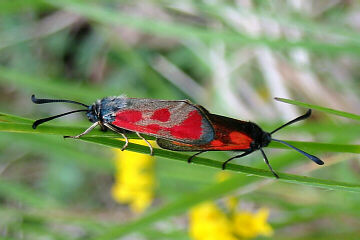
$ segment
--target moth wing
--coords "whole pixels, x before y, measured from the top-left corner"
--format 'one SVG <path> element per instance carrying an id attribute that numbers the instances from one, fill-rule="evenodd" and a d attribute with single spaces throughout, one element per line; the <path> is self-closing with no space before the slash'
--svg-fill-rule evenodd
<path id="1" fill-rule="evenodd" d="M 157 144 L 162 148 L 174 151 L 240 151 L 244 151 L 249 150 L 254 139 L 248 134 L 243 132 L 250 127 L 245 126 L 252 123 L 245 122 L 230 118 L 214 114 L 206 113 L 207 116 L 211 122 L 215 131 L 215 135 L 213 139 L 209 142 L 202 144 L 188 144 L 176 141 L 169 140 L 165 139 L 157 139 Z"/>
<path id="2" fill-rule="evenodd" d="M 161 146 L 161 148 L 173 151 L 199 151 L 206 150 L 203 145 L 195 145 L 187 144 L 170 140 L 164 139 L 159 139 L 159 138 L 155 140 L 160 148 Z"/>
<path id="3" fill-rule="evenodd" d="M 114 119 L 110 123 L 120 128 L 127 130 L 141 133 L 159 138 L 162 138 L 190 144 L 204 144 L 210 142 L 214 137 L 214 130 L 212 125 L 204 111 L 198 106 L 186 100 L 173 101 L 150 99 L 138 99 L 128 98 L 123 106 L 114 113 Z"/>
<path id="4" fill-rule="evenodd" d="M 187 144 L 170 140 L 164 139 L 157 139 L 156 141 L 159 147 L 169 150 L 174 151 L 245 151 L 251 148 L 248 146 L 251 145 L 247 142 L 243 142 L 245 143 L 243 144 L 228 142 L 223 142 L 220 140 L 215 139 L 209 142 L 209 143 L 197 145 L 195 144 Z"/>

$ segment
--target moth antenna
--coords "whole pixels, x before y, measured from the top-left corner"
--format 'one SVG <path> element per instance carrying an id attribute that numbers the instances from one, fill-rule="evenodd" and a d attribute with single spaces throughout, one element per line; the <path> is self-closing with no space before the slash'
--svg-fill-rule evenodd
<path id="1" fill-rule="evenodd" d="M 36 98 L 34 94 L 31 97 L 32 102 L 36 104 L 41 104 L 57 102 L 61 102 L 72 103 L 84 106 L 88 108 L 89 106 L 85 104 L 75 101 L 70 100 L 58 99 L 42 99 Z"/>
<path id="2" fill-rule="evenodd" d="M 41 119 L 35 121 L 32 126 L 33 129 L 36 129 L 38 125 L 42 124 L 43 123 L 54 119 L 57 118 L 67 115 L 78 112 L 88 111 L 89 110 L 82 109 L 80 110 L 76 110 L 72 111 L 57 115 Z"/>
<path id="3" fill-rule="evenodd" d="M 273 141 L 279 142 L 297 151 L 305 156 L 319 165 L 323 165 L 325 163 L 317 157 L 308 153 L 305 152 L 297 148 L 286 142 L 282 140 L 274 139 L 272 138 Z"/>
<path id="4" fill-rule="evenodd" d="M 272 134 L 285 127 L 299 121 L 303 120 L 311 116 L 312 111 L 310 108 L 305 114 L 294 119 L 279 127 L 271 132 L 269 133 Z"/>

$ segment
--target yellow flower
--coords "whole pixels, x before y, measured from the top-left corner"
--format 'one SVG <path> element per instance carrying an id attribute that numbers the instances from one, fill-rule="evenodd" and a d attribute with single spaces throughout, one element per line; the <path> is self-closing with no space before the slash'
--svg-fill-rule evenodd
<path id="1" fill-rule="evenodd" d="M 210 202 L 205 202 L 191 209 L 190 214 L 190 235 L 193 239 L 198 240 L 219 240 L 217 239 L 226 240 L 236 240 L 231 231 L 231 223 L 227 217 L 214 203 Z"/>
<path id="2" fill-rule="evenodd" d="M 155 184 L 154 173 L 154 158 L 149 155 L 137 153 L 129 151 L 122 151 L 118 149 L 115 149 L 115 165 L 116 171 L 115 178 L 115 182 L 112 188 L 112 196 L 116 202 L 129 204 L 132 211 L 139 213 L 143 212 L 152 203 L 154 196 L 154 188 Z M 144 144 L 142 140 L 133 140 L 132 143 Z"/>
<path id="3" fill-rule="evenodd" d="M 237 208 L 238 204 L 238 200 L 235 196 L 231 196 L 226 199 L 225 204 L 226 212 L 217 207 L 217 205 L 213 202 L 206 202 L 196 206 L 190 210 L 189 218 L 190 222 L 189 232 L 192 239 L 197 240 L 238 240 L 251 239 L 256 237 L 259 235 L 270 236 L 273 232 L 271 226 L 266 222 L 269 214 L 269 210 L 264 208 L 260 209 L 256 214 L 245 211 L 239 211 Z M 221 173 L 216 176 L 217 180 L 221 182 L 232 176 L 227 173 L 225 174 Z"/>
<path id="4" fill-rule="evenodd" d="M 269 210 L 264 208 L 262 208 L 255 214 L 248 212 L 244 211 L 236 213 L 234 216 L 233 223 L 233 229 L 236 235 L 242 238 L 249 239 L 253 238 L 259 235 L 270 236 L 272 235 L 273 231 L 270 225 L 266 222 L 269 215 Z"/>

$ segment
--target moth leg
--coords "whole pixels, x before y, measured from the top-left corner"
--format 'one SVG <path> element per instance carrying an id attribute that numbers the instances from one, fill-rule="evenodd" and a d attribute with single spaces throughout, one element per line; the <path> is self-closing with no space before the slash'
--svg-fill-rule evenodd
<path id="1" fill-rule="evenodd" d="M 254 151 L 248 151 L 243 153 L 239 155 L 237 155 L 235 156 L 230 158 L 223 163 L 222 165 L 222 169 L 225 170 L 226 164 L 232 160 L 236 158 L 240 158 L 245 156 L 248 155 Z"/>
<path id="2" fill-rule="evenodd" d="M 120 133 L 125 140 L 125 144 L 124 145 L 121 149 L 121 151 L 123 151 L 127 148 L 129 141 L 125 134 L 121 133 Z"/>
<path id="3" fill-rule="evenodd" d="M 100 125 L 101 131 L 102 131 L 106 132 L 108 128 L 104 125 L 106 124 L 100 123 Z"/>
<path id="4" fill-rule="evenodd" d="M 105 124 L 107 123 L 103 124 L 108 128 L 115 132 L 119 134 L 125 139 L 125 143 L 123 147 L 122 146 L 121 151 L 124 151 L 127 147 L 129 142 L 128 139 L 124 133 L 119 129 L 110 124 Z"/>
<path id="5" fill-rule="evenodd" d="M 188 158 L 187 162 L 190 163 L 191 163 L 194 157 L 202 153 L 206 152 L 208 151 L 205 150 L 201 151 L 197 153 L 194 154 Z"/>
<path id="6" fill-rule="evenodd" d="M 64 136 L 64 138 L 72 138 L 76 139 L 81 137 L 82 136 L 86 135 L 87 134 L 91 131 L 98 125 L 99 125 L 99 122 L 96 122 L 94 123 L 87 129 L 82 133 L 78 135 L 74 136 Z"/>
<path id="7" fill-rule="evenodd" d="M 150 154 L 152 157 L 153 153 L 153 148 L 151 144 L 137 132 L 136 131 L 137 136 L 146 142 L 147 146 L 148 145 L 150 149 Z"/>
<path id="8" fill-rule="evenodd" d="M 275 171 L 274 171 L 269 162 L 266 155 L 265 155 L 264 151 L 260 148 L 260 150 L 263 156 L 265 162 L 268 166 L 271 171 L 276 178 L 278 179 L 279 177 Z"/>

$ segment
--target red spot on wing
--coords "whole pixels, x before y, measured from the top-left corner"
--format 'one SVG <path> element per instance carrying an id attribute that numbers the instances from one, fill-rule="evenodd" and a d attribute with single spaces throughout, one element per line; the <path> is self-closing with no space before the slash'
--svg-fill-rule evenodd
<path id="1" fill-rule="evenodd" d="M 115 119 L 116 120 L 111 123 L 121 128 L 128 129 L 135 129 L 136 127 L 136 122 L 137 122 L 143 119 L 141 111 L 133 110 L 125 110 L 127 111 L 123 111 L 117 112 Z"/>
<path id="2" fill-rule="evenodd" d="M 125 110 L 127 111 L 122 111 L 117 113 L 116 116 L 116 120 L 115 118 L 114 124 L 116 124 L 118 122 L 135 123 L 141 120 L 142 120 L 142 113 L 141 111 L 133 110 Z"/>
<path id="3" fill-rule="evenodd" d="M 147 131 L 150 133 L 156 134 L 157 133 L 162 129 L 163 129 L 160 125 L 156 124 L 150 124 L 144 127 L 149 130 Z"/>
<path id="4" fill-rule="evenodd" d="M 167 122 L 170 118 L 170 113 L 168 109 L 164 108 L 165 109 L 160 109 L 155 111 L 151 117 L 152 120 L 157 120 L 163 122 Z"/>
<path id="5" fill-rule="evenodd" d="M 243 133 L 235 131 L 234 131 L 230 133 L 229 136 L 232 143 L 237 145 L 238 147 L 242 149 L 246 149 L 250 148 L 250 144 L 253 140 L 253 139 Z"/>
<path id="6" fill-rule="evenodd" d="M 202 126 L 201 128 L 202 122 L 202 117 L 197 110 L 193 110 L 195 111 L 190 112 L 187 118 L 180 124 L 170 128 L 171 135 L 175 137 L 175 138 L 184 139 L 199 139 L 202 133 Z"/>
<path id="7" fill-rule="evenodd" d="M 224 145 L 224 143 L 222 141 L 218 140 L 214 140 L 210 142 L 210 145 L 216 147 L 218 147 Z"/>
<path id="8" fill-rule="evenodd" d="M 192 111 L 186 116 L 185 120 L 177 125 L 170 127 L 164 125 L 153 123 L 146 125 L 139 125 L 143 123 L 138 121 L 142 120 L 146 120 L 142 115 L 142 111 L 132 110 L 117 112 L 115 120 L 111 123 L 117 126 L 128 130 L 135 131 L 147 134 L 154 134 L 162 137 L 177 139 L 182 140 L 180 139 L 196 140 L 200 139 L 202 132 L 202 115 L 196 110 Z M 168 121 L 170 118 L 170 112 L 166 109 L 159 109 L 154 112 L 151 116 L 151 120 L 164 121 Z"/>

